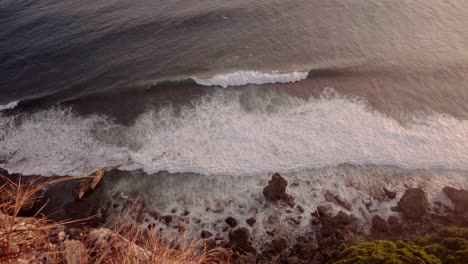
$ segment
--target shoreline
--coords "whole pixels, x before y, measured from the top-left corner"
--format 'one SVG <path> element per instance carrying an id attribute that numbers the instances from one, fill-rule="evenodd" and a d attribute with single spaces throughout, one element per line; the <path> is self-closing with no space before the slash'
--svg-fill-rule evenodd
<path id="1" fill-rule="evenodd" d="M 103 169 L 86 178 L 74 178 L 46 187 L 42 199 L 48 200 L 41 212 L 53 220 L 59 221 L 64 219 L 75 220 L 96 216 L 81 227 L 89 231 L 101 228 L 114 228 L 117 222 L 127 226 L 139 225 L 146 230 L 158 233 L 169 239 L 176 239 L 183 237 L 193 240 L 204 239 L 210 249 L 219 248 L 229 249 L 234 253 L 231 258 L 232 263 L 276 263 L 302 263 L 330 263 L 335 255 L 339 244 L 354 245 L 367 241 L 380 240 L 397 241 L 401 240 L 408 241 L 431 234 L 447 227 L 468 228 L 468 191 L 445 186 L 441 191 L 450 203 L 446 204 L 439 201 L 428 200 L 426 193 L 422 188 L 408 188 L 402 193 L 397 193 L 384 187 L 366 206 L 372 216 L 364 219 L 353 214 L 352 203 L 340 194 L 332 191 L 323 191 L 324 202 L 320 204 L 311 212 L 304 210 L 305 205 L 290 192 L 298 183 L 294 181 L 288 182 L 288 178 L 275 173 L 266 185 L 259 187 L 259 206 L 254 208 L 240 207 L 238 211 L 256 211 L 269 210 L 274 206 L 275 212 L 267 217 L 245 217 L 225 212 L 226 204 L 205 208 L 206 214 L 217 215 L 210 224 L 201 220 L 202 216 L 188 208 L 183 207 L 170 209 L 170 213 L 159 211 L 137 190 L 132 193 L 119 192 L 109 193 L 107 189 L 109 177 L 124 177 L 114 170 L 107 171 Z M 383 201 L 395 201 L 398 205 L 391 208 L 392 215 L 388 216 L 372 212 Z M 0 174 L 14 181 L 19 179 L 20 175 L 0 170 Z M 35 177 L 42 179 L 51 178 L 42 176 L 22 176 L 24 180 L 33 182 Z M 289 236 L 284 234 L 294 229 L 300 230 L 299 235 Z M 42 204 L 30 208 L 32 215 Z M 123 223 L 121 217 L 124 213 L 126 217 Z"/>

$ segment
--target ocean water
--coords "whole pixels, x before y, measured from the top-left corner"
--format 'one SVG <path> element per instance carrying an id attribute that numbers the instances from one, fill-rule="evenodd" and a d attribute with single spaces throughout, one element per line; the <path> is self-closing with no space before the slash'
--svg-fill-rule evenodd
<path id="1" fill-rule="evenodd" d="M 178 188 L 182 181 L 209 188 L 215 193 L 211 198 L 200 193 L 177 201 L 188 206 L 195 200 L 223 201 L 239 196 L 258 197 L 260 186 L 271 173 L 277 172 L 305 182 L 309 178 L 330 189 L 335 181 L 346 184 L 350 175 L 367 188 L 341 192 L 350 199 L 363 199 L 362 189 L 368 191 L 379 185 L 398 186 L 399 179 L 417 179 L 409 185 L 440 188 L 443 184 L 468 187 L 468 10 L 468 1 L 444 1 L 290 0 L 181 1 L 147 0 L 125 1 L 121 0 L 63 1 L 2 0 L 0 6 L 0 166 L 13 172 L 50 175 L 83 175 L 105 166 L 133 173 L 138 169 L 168 182 L 160 184 Z M 341 167 L 345 164 L 359 168 L 344 177 Z M 301 201 L 313 207 L 312 198 L 298 192 Z M 166 207 L 173 206 L 174 198 L 160 198 L 167 201 Z M 226 183 L 239 187 L 226 189 Z M 232 190 L 231 196 L 225 194 L 227 189 Z"/>

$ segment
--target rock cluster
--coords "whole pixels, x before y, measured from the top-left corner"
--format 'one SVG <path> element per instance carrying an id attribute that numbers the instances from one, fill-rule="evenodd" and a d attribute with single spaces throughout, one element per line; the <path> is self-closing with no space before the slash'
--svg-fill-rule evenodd
<path id="1" fill-rule="evenodd" d="M 360 215 L 352 203 L 333 191 L 323 192 L 324 203 L 314 208 L 299 205 L 288 191 L 288 181 L 277 172 L 263 189 L 263 197 L 258 198 L 265 207 L 273 207 L 278 211 L 278 215 L 271 214 L 266 217 L 258 217 L 254 214 L 262 209 L 257 208 L 240 216 L 223 215 L 226 204 L 218 203 L 206 208 L 206 212 L 217 216 L 217 221 L 208 225 L 184 208 L 175 208 L 163 214 L 148 207 L 138 194 L 130 195 L 119 193 L 114 194 L 106 207 L 99 210 L 100 222 L 109 225 L 115 221 L 111 216 L 133 209 L 127 220 L 139 223 L 147 223 L 148 230 L 169 230 L 172 234 L 183 235 L 188 224 L 195 224 L 200 226 L 196 234 L 206 242 L 205 248 L 225 247 L 234 253 L 231 263 L 285 263 L 289 264 L 310 263 L 326 263 L 332 260 L 334 253 L 341 244 L 351 245 L 373 239 L 406 240 L 433 232 L 444 226 L 468 227 L 468 191 L 445 186 L 443 191 L 453 203 L 454 208 L 442 204 L 430 203 L 423 188 L 410 188 L 401 193 L 401 198 L 397 199 L 397 193 L 384 188 L 379 188 L 381 195 L 379 201 L 393 202 L 398 204 L 388 217 L 374 213 Z M 82 249 L 79 241 L 85 237 L 96 243 L 96 248 L 100 244 L 105 244 L 113 234 L 98 227 L 90 229 L 69 228 L 49 234 L 53 243 L 68 249 L 73 247 L 77 253 Z M 76 182 L 74 192 L 76 202 L 83 203 L 98 190 L 97 186 L 107 172 L 103 169 L 95 173 L 90 177 Z M 283 225 L 305 229 L 304 234 L 297 236 L 280 232 Z M 270 239 L 261 245 L 254 239 L 261 232 L 265 232 Z M 371 226 L 370 234 L 362 230 L 363 215 L 366 216 Z M 140 252 L 141 248 L 135 245 L 133 250 L 142 256 L 141 262 L 149 258 L 148 252 Z M 74 263 L 75 255 L 65 257 L 69 263 Z M 0 169 L 0 176 L 12 177 L 5 171 Z M 2 200 L 12 196 L 2 195 Z M 315 210 L 310 214 L 305 212 Z M 218 229 L 211 229 L 214 225 Z"/>

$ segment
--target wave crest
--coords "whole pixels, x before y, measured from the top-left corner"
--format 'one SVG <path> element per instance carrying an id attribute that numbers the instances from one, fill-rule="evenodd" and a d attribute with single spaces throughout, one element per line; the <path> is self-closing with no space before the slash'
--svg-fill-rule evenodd
<path id="1" fill-rule="evenodd" d="M 11 102 L 5 105 L 0 105 L 0 112 L 4 110 L 13 109 L 18 105 L 19 101 L 13 101 L 15 102 Z"/>
<path id="2" fill-rule="evenodd" d="M 307 78 L 309 72 L 305 71 L 298 71 L 286 73 L 275 72 L 269 73 L 265 73 L 257 71 L 242 71 L 238 72 L 223 74 L 219 74 L 212 77 L 204 79 L 205 78 L 191 77 L 197 84 L 205 86 L 220 86 L 224 88 L 231 86 L 241 86 L 249 84 L 257 84 L 280 83 L 289 83 L 301 81 Z"/>

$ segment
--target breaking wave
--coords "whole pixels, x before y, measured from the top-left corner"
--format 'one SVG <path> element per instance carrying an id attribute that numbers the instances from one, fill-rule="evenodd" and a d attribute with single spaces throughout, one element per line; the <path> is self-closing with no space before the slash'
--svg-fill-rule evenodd
<path id="1" fill-rule="evenodd" d="M 204 78 L 192 77 L 192 78 L 197 84 L 205 86 L 220 86 L 224 88 L 231 86 L 241 86 L 249 84 L 258 84 L 281 83 L 289 83 L 301 81 L 307 78 L 309 72 L 305 71 L 298 71 L 286 73 L 275 72 L 269 73 L 265 73 L 257 71 L 242 71 L 238 72 L 223 74 L 219 74 L 214 76 L 210 78 L 202 79 Z"/>
<path id="2" fill-rule="evenodd" d="M 18 105 L 19 101 L 13 101 L 15 102 L 11 102 L 5 105 L 0 105 L 0 112 L 4 110 L 13 109 Z"/>
<path id="3" fill-rule="evenodd" d="M 468 121 L 437 114 L 413 117 L 411 122 L 403 124 L 388 116 L 372 110 L 363 101 L 326 94 L 320 98 L 306 100 L 275 95 L 257 96 L 231 90 L 221 90 L 211 96 L 207 96 L 189 106 L 176 110 L 170 107 L 144 113 L 129 127 L 116 124 L 104 116 L 95 115 L 86 117 L 76 115 L 70 109 L 56 108 L 19 116 L 0 115 L 0 166 L 13 171 L 25 173 L 60 174 L 77 175 L 90 172 L 104 166 L 119 166 L 123 169 L 133 169 L 142 168 L 146 171 L 192 172 L 208 175 L 248 175 L 305 170 L 348 163 L 360 165 L 386 165 L 409 169 L 423 169 L 438 168 L 460 170 L 468 170 Z"/>

